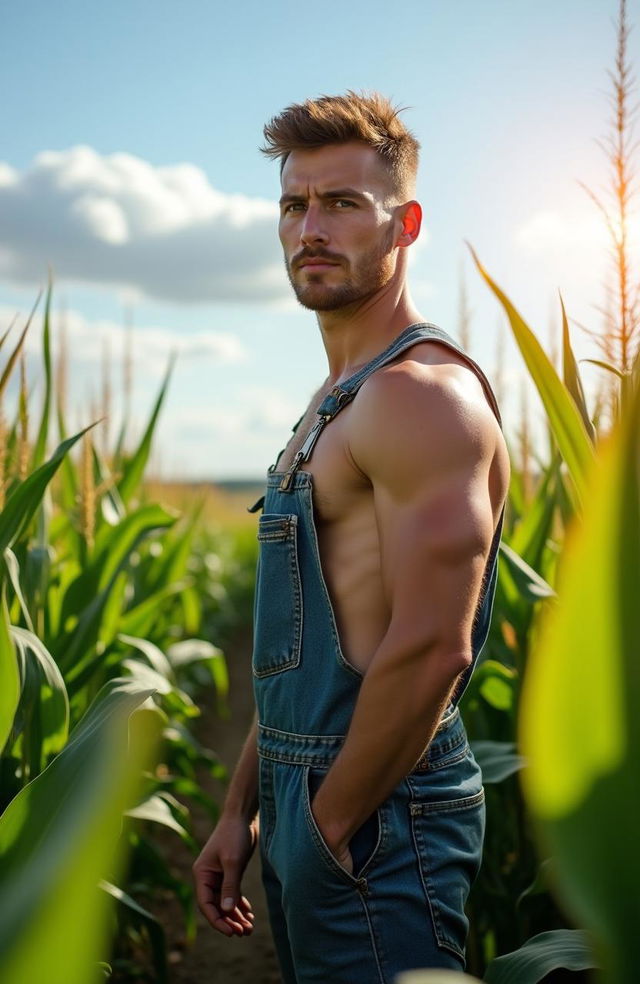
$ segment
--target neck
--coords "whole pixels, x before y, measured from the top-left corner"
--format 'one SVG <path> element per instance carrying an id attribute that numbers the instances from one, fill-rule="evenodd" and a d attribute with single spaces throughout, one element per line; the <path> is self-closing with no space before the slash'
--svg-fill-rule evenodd
<path id="1" fill-rule="evenodd" d="M 397 335 L 410 324 L 424 320 L 413 303 L 405 283 L 399 287 L 392 282 L 364 300 L 335 311 L 316 312 L 329 367 L 328 383 L 334 385 L 347 378 L 386 348 Z"/>

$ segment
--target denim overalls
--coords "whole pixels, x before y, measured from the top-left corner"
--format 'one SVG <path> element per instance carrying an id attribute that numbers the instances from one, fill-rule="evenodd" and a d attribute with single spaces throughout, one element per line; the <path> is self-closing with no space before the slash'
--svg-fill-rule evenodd
<path id="1" fill-rule="evenodd" d="M 313 796 L 339 750 L 349 726 L 363 675 L 343 655 L 319 556 L 312 497 L 312 475 L 299 467 L 309 458 L 321 430 L 353 398 L 366 378 L 416 342 L 431 339 L 452 347 L 479 376 L 500 425 L 500 415 L 490 384 L 480 368 L 444 330 L 430 324 L 409 325 L 387 349 L 328 394 L 319 407 L 316 422 L 287 472 L 268 471 L 266 493 L 249 511 L 263 507 L 258 529 L 259 554 L 254 612 L 253 678 L 258 717 L 260 852 L 271 925 L 285 984 L 391 984 L 399 971 L 419 967 L 463 968 L 468 923 L 463 907 L 481 861 L 485 814 L 482 774 L 471 752 L 457 704 L 488 634 L 494 596 L 503 509 L 492 542 L 472 634 L 473 663 L 464 674 L 431 742 L 412 771 L 355 834 L 349 844 L 354 864 L 353 875 L 341 866 L 325 844 L 309 807 Z"/>

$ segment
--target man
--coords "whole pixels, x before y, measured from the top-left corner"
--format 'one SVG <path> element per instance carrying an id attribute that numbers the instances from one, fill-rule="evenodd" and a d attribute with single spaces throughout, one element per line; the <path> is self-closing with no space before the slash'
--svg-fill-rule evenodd
<path id="1" fill-rule="evenodd" d="M 391 984 L 399 971 L 415 967 L 463 968 L 467 927 L 464 905 L 481 860 L 485 808 L 480 771 L 470 751 L 457 703 L 487 636 L 510 466 L 495 398 L 482 371 L 444 331 L 425 322 L 411 300 L 406 282 L 408 249 L 420 233 L 421 209 L 414 196 L 419 145 L 386 98 L 348 93 L 291 106 L 265 126 L 266 153 L 281 161 L 280 238 L 291 285 L 301 305 L 316 312 L 330 371 L 268 476 L 258 534 L 260 544 L 255 609 L 253 672 L 257 714 L 232 780 L 220 820 L 194 866 L 199 906 L 211 925 L 227 936 L 252 932 L 251 903 L 241 895 L 241 877 L 258 838 L 271 924 L 285 984 Z"/>

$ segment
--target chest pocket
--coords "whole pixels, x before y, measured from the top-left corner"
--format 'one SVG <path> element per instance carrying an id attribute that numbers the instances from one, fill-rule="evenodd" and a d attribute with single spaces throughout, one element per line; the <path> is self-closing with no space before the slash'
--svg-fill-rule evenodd
<path id="1" fill-rule="evenodd" d="M 296 667 L 300 662 L 303 617 L 302 592 L 297 546 L 298 516 L 294 514 L 267 514 L 260 515 L 258 533 L 259 548 L 254 615 L 253 673 L 257 677 L 263 677 Z"/>

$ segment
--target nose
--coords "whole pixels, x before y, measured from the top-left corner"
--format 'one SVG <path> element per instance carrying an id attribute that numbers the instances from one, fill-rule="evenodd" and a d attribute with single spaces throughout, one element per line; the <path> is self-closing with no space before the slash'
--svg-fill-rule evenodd
<path id="1" fill-rule="evenodd" d="M 322 222 L 320 209 L 309 204 L 305 213 L 300 232 L 300 240 L 304 245 L 308 245 L 321 243 L 327 244 L 329 237 Z"/>

